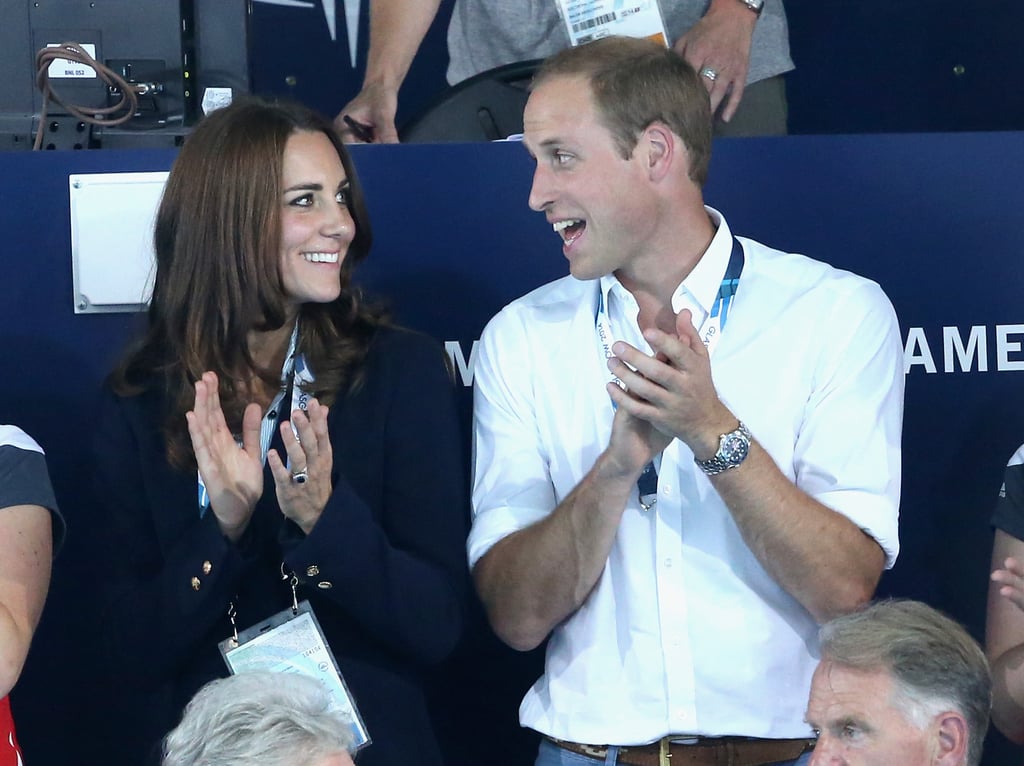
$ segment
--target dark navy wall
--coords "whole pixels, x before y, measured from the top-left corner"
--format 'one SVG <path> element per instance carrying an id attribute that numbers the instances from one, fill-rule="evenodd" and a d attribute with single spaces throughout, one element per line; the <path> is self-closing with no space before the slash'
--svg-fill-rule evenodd
<path id="1" fill-rule="evenodd" d="M 1018 84 L 1020 30 L 1024 27 L 1024 6 L 1011 0 L 786 0 L 796 70 L 788 76 L 791 130 L 798 133 L 1015 130 L 1024 129 L 1024 92 Z"/>

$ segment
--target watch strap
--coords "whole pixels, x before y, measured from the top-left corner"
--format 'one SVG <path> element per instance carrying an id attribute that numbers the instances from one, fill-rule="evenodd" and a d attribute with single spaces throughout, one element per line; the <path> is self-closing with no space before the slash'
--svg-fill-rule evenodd
<path id="1" fill-rule="evenodd" d="M 695 463 L 707 476 L 714 476 L 739 466 L 749 454 L 749 449 L 753 436 L 747 427 L 740 421 L 737 428 L 733 431 L 725 434 L 721 434 L 719 438 L 719 448 L 715 455 L 705 460 L 694 458 Z M 747 448 L 740 460 L 730 460 L 724 453 L 724 447 L 728 439 L 739 435 L 747 442 Z"/>

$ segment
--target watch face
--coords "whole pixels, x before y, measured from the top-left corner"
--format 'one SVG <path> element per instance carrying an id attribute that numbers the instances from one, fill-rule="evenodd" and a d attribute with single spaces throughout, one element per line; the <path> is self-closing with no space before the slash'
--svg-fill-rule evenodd
<path id="1" fill-rule="evenodd" d="M 720 452 L 724 460 L 731 465 L 737 465 L 743 461 L 747 455 L 749 448 L 749 444 L 746 438 L 739 434 L 734 433 L 727 436 L 721 446 Z"/>

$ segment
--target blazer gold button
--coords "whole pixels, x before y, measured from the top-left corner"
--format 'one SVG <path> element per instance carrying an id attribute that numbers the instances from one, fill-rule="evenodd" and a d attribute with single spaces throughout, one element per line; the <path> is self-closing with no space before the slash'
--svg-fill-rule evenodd
<path id="1" fill-rule="evenodd" d="M 317 587 L 323 590 L 331 589 L 334 585 L 328 581 L 322 581 L 317 583 Z"/>
<path id="2" fill-rule="evenodd" d="M 307 567 L 306 574 L 309 577 L 316 577 L 320 571 L 318 565 L 311 565 Z"/>
<path id="3" fill-rule="evenodd" d="M 200 588 L 201 582 L 199 578 L 194 575 L 191 579 L 191 585 L 194 591 L 198 591 Z"/>
<path id="4" fill-rule="evenodd" d="M 209 575 L 212 570 L 212 564 L 209 560 L 205 560 L 202 565 L 202 571 L 204 575 Z"/>

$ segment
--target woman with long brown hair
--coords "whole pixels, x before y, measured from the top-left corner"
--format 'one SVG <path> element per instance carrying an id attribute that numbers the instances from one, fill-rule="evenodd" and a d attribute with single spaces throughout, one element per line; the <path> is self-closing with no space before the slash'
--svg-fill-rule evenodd
<path id="1" fill-rule="evenodd" d="M 187 701 L 206 681 L 228 673 L 217 643 L 305 599 L 309 601 L 372 739 L 359 764 L 440 764 L 420 684 L 421 669 L 444 658 L 458 642 L 463 618 L 466 499 L 454 391 L 440 345 L 423 336 L 397 328 L 363 302 L 351 281 L 353 267 L 370 251 L 371 231 L 355 169 L 329 122 L 303 108 L 247 99 L 212 114 L 187 138 L 168 179 L 155 224 L 156 276 L 146 333 L 112 374 L 95 449 L 110 565 L 104 632 L 119 680 L 152 693 L 151 740 L 171 729 Z"/>

